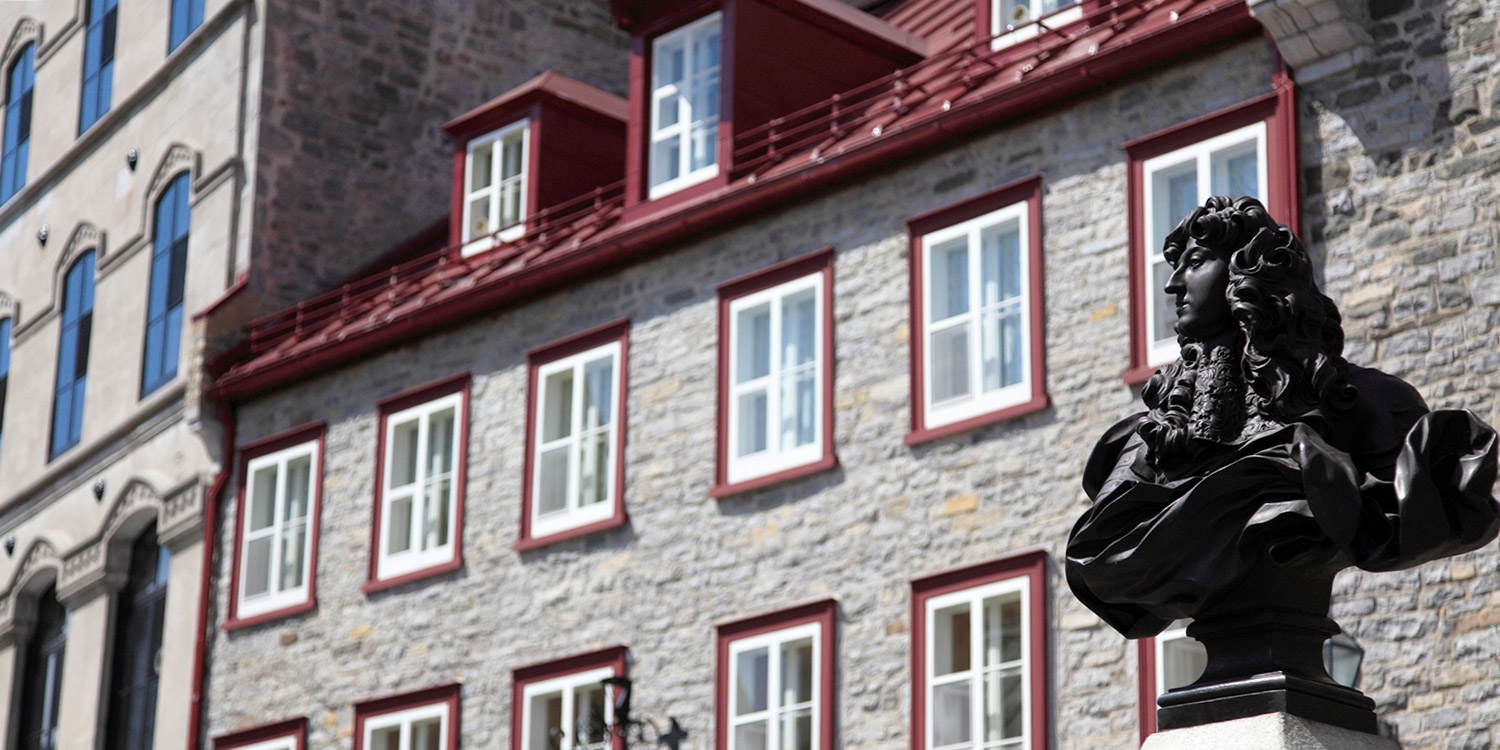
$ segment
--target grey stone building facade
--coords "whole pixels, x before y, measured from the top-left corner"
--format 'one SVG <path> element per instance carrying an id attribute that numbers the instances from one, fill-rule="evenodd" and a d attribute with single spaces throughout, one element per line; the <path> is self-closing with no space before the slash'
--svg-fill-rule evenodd
<path id="1" fill-rule="evenodd" d="M 205 568 L 204 521 L 226 481 L 220 411 L 204 400 L 203 364 L 235 344 L 248 320 L 356 275 L 401 237 L 419 234 L 447 213 L 448 179 L 439 172 L 450 154 L 436 123 L 552 67 L 562 68 L 598 86 L 623 91 L 626 36 L 612 29 L 603 5 L 540 3 L 474 4 L 442 2 L 295 3 L 276 0 L 61 0 L 0 3 L 4 87 L 0 212 L 0 571 L 0 739 L 6 747 L 84 750 L 197 748 L 203 735 L 201 691 Z M 394 172 L 427 161 L 431 178 L 394 200 L 379 164 Z"/>
<path id="2" fill-rule="evenodd" d="M 819 3 L 614 4 L 614 17 L 634 35 L 623 188 L 607 187 L 477 254 L 458 228 L 427 256 L 256 323 L 250 351 L 217 379 L 212 395 L 234 403 L 239 461 L 217 525 L 206 730 L 222 748 L 576 748 L 590 745 L 589 706 L 609 719 L 601 676 L 629 675 L 636 713 L 679 720 L 690 748 L 1138 747 L 1168 652 L 1124 641 L 1070 596 L 1059 569 L 1066 532 L 1088 503 L 1077 482 L 1089 445 L 1111 424 L 1139 408 L 1139 383 L 1160 359 L 1151 249 L 1177 176 L 1254 192 L 1309 242 L 1323 288 L 1344 310 L 1348 359 L 1411 380 L 1434 406 L 1466 407 L 1493 422 L 1498 354 L 1496 4 L 1398 0 L 1365 6 L 1186 2 L 1002 8 L 1017 21 L 1048 12 L 1043 25 L 1004 29 L 998 5 L 938 0 L 886 4 L 865 15 Z M 1404 748 L 1487 748 L 1500 741 L 1500 555 L 1494 547 L 1400 573 L 1342 575 L 1332 613 L 1365 654 L 1360 684 Z M 757 5 L 844 30 L 867 48 L 919 60 L 755 122 L 695 119 L 721 150 L 672 172 L 652 148 L 678 137 L 655 108 L 695 89 L 659 70 L 666 58 L 715 78 L 741 114 L 757 61 L 793 32 L 748 33 Z M 476 198 L 474 140 L 460 141 L 453 211 Z M 253 577 L 289 555 L 307 563 L 285 589 Z M 255 610 L 271 589 L 283 603 Z"/>

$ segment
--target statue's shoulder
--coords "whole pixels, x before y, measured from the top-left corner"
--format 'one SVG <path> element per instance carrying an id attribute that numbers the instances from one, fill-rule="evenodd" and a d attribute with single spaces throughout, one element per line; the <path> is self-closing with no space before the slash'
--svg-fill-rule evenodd
<path id="1" fill-rule="evenodd" d="M 1346 448 L 1368 470 L 1379 471 L 1392 462 L 1409 430 L 1430 409 L 1416 388 L 1400 378 L 1376 369 L 1349 365 L 1349 379 L 1360 395 L 1351 410 L 1353 419 L 1342 420 L 1344 437 L 1349 443 Z"/>

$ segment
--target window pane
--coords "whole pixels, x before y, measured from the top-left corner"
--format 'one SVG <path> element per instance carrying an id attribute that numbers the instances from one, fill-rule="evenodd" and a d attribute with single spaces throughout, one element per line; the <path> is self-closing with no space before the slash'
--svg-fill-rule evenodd
<path id="1" fill-rule="evenodd" d="M 932 278 L 929 285 L 931 318 L 934 323 L 968 311 L 968 247 L 966 238 L 959 237 L 939 244 L 932 249 L 930 259 Z"/>
<path id="2" fill-rule="evenodd" d="M 693 124 L 690 137 L 691 161 L 689 169 L 695 171 L 717 163 L 717 127 L 716 120 L 711 120 L 706 124 Z"/>
<path id="3" fill-rule="evenodd" d="M 416 481 L 418 438 L 418 420 L 413 419 L 395 426 L 392 432 L 392 455 L 389 486 L 393 488 L 404 486 Z"/>
<path id="4" fill-rule="evenodd" d="M 931 359 L 932 365 L 932 398 L 935 403 L 969 394 L 969 349 L 967 325 L 960 325 L 933 334 Z"/>
<path id="5" fill-rule="evenodd" d="M 249 541 L 247 551 L 244 591 L 246 598 L 264 594 L 269 591 L 271 574 L 270 561 L 273 538 L 270 535 Z"/>
<path id="6" fill-rule="evenodd" d="M 934 653 L 933 676 L 941 676 L 966 671 L 970 668 L 970 606 L 967 602 L 938 610 L 934 616 Z"/>
<path id="7" fill-rule="evenodd" d="M 1157 170 L 1151 177 L 1151 184 L 1153 207 L 1152 226 L 1153 230 L 1150 239 L 1150 247 L 1153 252 L 1160 252 L 1167 234 L 1198 204 L 1197 165 L 1193 159 L 1183 163 Z"/>
<path id="8" fill-rule="evenodd" d="M 427 466 L 426 477 L 431 477 L 450 472 L 453 468 L 455 413 L 454 408 L 446 408 L 429 416 L 429 429 L 427 449 Z"/>
<path id="9" fill-rule="evenodd" d="M 812 709 L 805 708 L 785 714 L 780 720 L 781 738 L 781 750 L 812 750 Z"/>
<path id="10" fill-rule="evenodd" d="M 1214 194 L 1224 195 L 1234 198 L 1244 196 L 1259 197 L 1256 140 L 1251 140 L 1216 152 L 1210 156 L 1210 174 Z"/>
<path id="11" fill-rule="evenodd" d="M 613 361 L 613 356 L 608 356 L 588 363 L 584 366 L 583 421 L 582 429 L 588 430 L 609 424 L 611 420 Z"/>
<path id="12" fill-rule="evenodd" d="M 374 750 L 399 750 L 400 732 L 401 727 L 397 725 L 395 726 L 385 727 L 374 730 L 371 735 L 371 743 Z"/>
<path id="13" fill-rule="evenodd" d="M 1022 348 L 1021 311 L 1017 305 L 1009 305 L 993 312 L 985 313 L 982 319 L 983 334 L 981 342 L 981 352 L 983 372 L 983 390 L 988 392 L 1021 382 L 1022 378 Z"/>
<path id="14" fill-rule="evenodd" d="M 605 741 L 605 692 L 602 684 L 592 683 L 575 688 L 574 697 L 576 735 L 582 742 L 597 746 Z"/>
<path id="15" fill-rule="evenodd" d="M 767 737 L 766 724 L 763 720 L 735 726 L 734 735 L 735 750 L 764 750 L 767 746 Z"/>
<path id="16" fill-rule="evenodd" d="M 444 546 L 448 543 L 448 536 L 452 480 L 447 478 L 428 486 L 425 499 L 423 520 L 422 549 L 432 549 Z"/>
<path id="17" fill-rule="evenodd" d="M 441 718 L 434 717 L 415 721 L 412 725 L 412 741 L 411 750 L 441 750 L 442 746 L 441 727 Z"/>
<path id="18" fill-rule="evenodd" d="M 559 746 L 566 747 L 562 742 L 562 693 L 549 693 L 532 697 L 529 733 L 528 741 L 529 750 L 553 750 L 552 738 L 557 735 Z"/>
<path id="19" fill-rule="evenodd" d="M 769 654 L 767 649 L 763 647 L 740 652 L 736 657 L 735 716 L 741 716 L 766 710 L 768 706 L 768 680 Z"/>
<path id="20" fill-rule="evenodd" d="M 653 147 L 651 161 L 651 185 L 655 186 L 677 178 L 680 174 L 681 143 L 680 139 L 674 136 L 667 140 L 655 143 Z"/>
<path id="21" fill-rule="evenodd" d="M 1186 637 L 1164 640 L 1161 645 L 1163 662 L 1161 670 L 1165 684 L 1157 687 L 1160 692 L 1188 685 L 1195 681 L 1201 676 L 1206 664 L 1206 651 L 1201 643 L 1194 639 Z"/>
<path id="22" fill-rule="evenodd" d="M 254 532 L 270 527 L 274 521 L 275 506 L 274 501 L 277 484 L 277 465 L 271 464 L 255 471 L 251 482 L 252 486 L 249 525 L 249 531 Z"/>
<path id="23" fill-rule="evenodd" d="M 764 389 L 742 394 L 738 398 L 738 420 L 737 455 L 744 456 L 765 450 L 768 436 L 768 394 Z"/>
<path id="24" fill-rule="evenodd" d="M 985 666 L 992 666 L 1021 659 L 1022 654 L 1021 644 L 1022 640 L 1021 603 L 1019 592 L 987 599 L 983 602 L 985 623 Z"/>
<path id="25" fill-rule="evenodd" d="M 986 742 L 1019 737 L 1022 732 L 1022 694 L 1019 670 L 1009 669 L 986 674 L 983 682 L 985 698 L 984 711 L 985 726 L 984 733 Z"/>
<path id="26" fill-rule="evenodd" d="M 290 522 L 305 518 L 308 512 L 311 481 L 310 475 L 312 458 L 309 454 L 291 459 L 287 464 L 287 475 L 282 517 L 284 522 Z"/>
<path id="27" fill-rule="evenodd" d="M 523 183 L 517 180 L 503 184 L 501 188 L 501 213 L 499 223 L 501 227 L 510 226 L 518 223 L 524 218 L 521 214 L 522 194 Z"/>
<path id="28" fill-rule="evenodd" d="M 490 210 L 491 198 L 486 195 L 469 202 L 469 238 L 484 236 L 495 229 L 490 222 Z"/>
<path id="29" fill-rule="evenodd" d="M 608 493 L 607 480 L 609 458 L 608 451 L 609 436 L 607 432 L 600 432 L 584 438 L 581 446 L 578 506 L 582 507 L 605 501 Z"/>
<path id="30" fill-rule="evenodd" d="M 660 88 L 664 86 L 680 82 L 684 74 L 684 50 L 681 39 L 662 43 L 658 42 L 654 63 L 655 73 L 654 88 Z"/>
<path id="31" fill-rule="evenodd" d="M 816 305 L 815 290 L 809 289 L 785 298 L 782 303 L 782 356 L 781 367 L 786 368 L 813 362 L 816 355 L 815 331 L 816 327 L 815 309 Z"/>
<path id="32" fill-rule="evenodd" d="M 493 179 L 493 154 L 494 144 L 486 144 L 473 151 L 470 175 L 470 191 L 482 189 L 491 186 Z"/>
<path id="33" fill-rule="evenodd" d="M 392 554 L 406 551 L 410 549 L 410 540 L 412 527 L 413 497 L 408 496 L 396 499 L 391 502 L 389 516 L 386 520 L 388 524 L 387 541 L 387 553 Z"/>
<path id="34" fill-rule="evenodd" d="M 781 449 L 786 450 L 795 447 L 812 443 L 814 438 L 815 400 L 814 370 L 809 367 L 788 374 L 782 378 L 781 407 Z"/>
<path id="35" fill-rule="evenodd" d="M 538 512 L 543 515 L 566 509 L 566 488 L 568 468 L 568 447 L 564 446 L 543 452 L 540 459 L 540 470 L 538 494 Z"/>
<path id="36" fill-rule="evenodd" d="M 982 305 L 989 306 L 1005 300 L 1017 298 L 1021 293 L 1020 237 L 1018 223 L 1014 220 L 998 226 L 987 228 L 981 232 L 981 263 Z"/>
<path id="37" fill-rule="evenodd" d="M 1154 307 L 1153 341 L 1174 340 L 1176 318 L 1175 299 L 1164 292 L 1164 288 L 1173 270 L 1169 264 L 1162 259 L 1151 263 L 1153 283 L 1151 291 Z"/>
<path id="38" fill-rule="evenodd" d="M 771 367 L 770 357 L 771 311 L 769 303 L 739 311 L 737 316 L 736 375 L 736 383 L 744 383 L 768 375 Z"/>
<path id="39" fill-rule="evenodd" d="M 282 554 L 281 567 L 278 584 L 278 591 L 284 591 L 300 587 L 304 581 L 305 562 L 304 557 L 306 542 L 307 526 L 304 521 L 290 525 L 282 531 Z"/>
<path id="40" fill-rule="evenodd" d="M 811 637 L 785 643 L 781 647 L 781 688 L 782 698 L 779 705 L 786 706 L 813 701 L 814 646 Z"/>
<path id="41" fill-rule="evenodd" d="M 520 131 L 515 134 L 507 137 L 502 142 L 502 154 L 501 175 L 502 179 L 520 176 L 522 172 L 523 152 L 524 139 Z"/>
<path id="42" fill-rule="evenodd" d="M 572 367 L 554 373 L 546 377 L 544 383 L 543 432 L 542 438 L 545 443 L 572 435 L 572 406 L 574 377 Z"/>
<path id="43" fill-rule="evenodd" d="M 969 742 L 971 738 L 971 689 L 969 680 L 935 686 L 932 691 L 933 703 L 931 710 L 932 734 L 935 746 L 943 746 L 959 743 Z"/>
<path id="44" fill-rule="evenodd" d="M 679 120 L 679 109 L 683 98 L 679 95 L 674 93 L 661 97 L 657 103 L 657 129 L 663 129 L 677 124 Z"/>

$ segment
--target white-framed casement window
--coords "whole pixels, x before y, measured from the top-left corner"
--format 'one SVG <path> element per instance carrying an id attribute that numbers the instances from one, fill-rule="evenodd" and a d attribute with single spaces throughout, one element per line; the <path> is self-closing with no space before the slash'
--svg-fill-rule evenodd
<path id="1" fill-rule="evenodd" d="M 1026 402 L 1032 398 L 1031 365 L 1030 247 L 1027 204 L 1023 201 L 964 222 L 925 234 L 922 238 L 924 369 L 925 427 L 940 426 Z"/>
<path id="2" fill-rule="evenodd" d="M 1191 620 L 1178 620 L 1154 638 L 1155 660 L 1155 682 L 1156 694 L 1153 699 L 1170 690 L 1191 684 L 1201 676 L 1207 664 L 1206 650 L 1201 643 L 1187 635 L 1186 629 Z"/>
<path id="3" fill-rule="evenodd" d="M 289 735 L 244 745 L 235 746 L 234 750 L 299 750 L 299 738 L 294 735 Z"/>
<path id="4" fill-rule="evenodd" d="M 925 728 L 924 747 L 933 750 L 952 748 L 1003 749 L 1031 747 L 1031 638 L 1040 636 L 1029 632 L 1030 583 L 1027 577 L 1017 577 L 930 598 L 925 601 Z"/>
<path id="5" fill-rule="evenodd" d="M 464 254 L 482 251 L 499 243 L 515 240 L 524 233 L 527 210 L 527 184 L 529 157 L 529 120 L 524 119 L 473 140 L 468 144 L 465 165 L 465 192 L 463 226 Z"/>
<path id="6" fill-rule="evenodd" d="M 716 176 L 719 170 L 718 133 L 720 102 L 721 12 L 714 13 L 653 40 L 649 157 L 649 198 L 655 198 Z"/>
<path id="7" fill-rule="evenodd" d="M 819 272 L 732 300 L 729 312 L 728 482 L 734 483 L 814 462 L 823 457 L 823 371 L 826 366 L 823 344 L 825 272 Z"/>
<path id="8" fill-rule="evenodd" d="M 1175 330 L 1175 302 L 1162 291 L 1172 271 L 1162 252 L 1166 236 L 1192 211 L 1214 195 L 1237 197 L 1247 196 L 1266 201 L 1267 169 L 1266 123 L 1257 122 L 1147 160 L 1143 164 L 1145 239 L 1144 268 L 1140 276 L 1148 287 L 1141 292 L 1146 314 L 1147 365 L 1154 366 L 1174 361 L 1179 351 Z"/>
<path id="9" fill-rule="evenodd" d="M 602 680 L 615 676 L 614 668 L 604 667 L 525 684 L 522 696 L 522 750 L 604 750 L 611 746 L 606 726 L 614 721 L 613 702 L 609 699 Z"/>
<path id="10" fill-rule="evenodd" d="M 362 750 L 448 750 L 449 724 L 453 719 L 450 715 L 451 703 L 442 702 L 371 716 L 365 720 Z"/>
<path id="11" fill-rule="evenodd" d="M 453 560 L 456 516 L 457 465 L 462 447 L 460 443 L 464 405 L 462 393 L 455 393 L 389 414 L 384 419 L 385 430 L 376 579 L 388 579 Z"/>
<path id="12" fill-rule="evenodd" d="M 728 750 L 819 750 L 821 711 L 820 705 L 822 626 L 816 622 L 802 625 L 729 642 L 729 683 Z"/>
<path id="13" fill-rule="evenodd" d="M 317 440 L 300 444 L 251 459 L 246 466 L 247 482 L 242 520 L 236 617 L 242 619 L 290 607 L 308 601 L 310 569 L 314 533 L 311 528 L 312 509 L 316 493 L 315 483 L 320 475 Z"/>
<path id="14" fill-rule="evenodd" d="M 990 29 L 992 50 L 1010 46 L 1022 40 L 1033 38 L 1039 33 L 1038 25 L 1030 22 L 1045 15 L 1047 28 L 1055 28 L 1082 19 L 1081 0 L 988 0 L 990 7 Z"/>
<path id="15" fill-rule="evenodd" d="M 537 366 L 533 444 L 530 535 L 536 538 L 611 518 L 615 512 L 614 496 L 618 438 L 616 406 L 620 385 L 622 345 L 618 340 Z"/>

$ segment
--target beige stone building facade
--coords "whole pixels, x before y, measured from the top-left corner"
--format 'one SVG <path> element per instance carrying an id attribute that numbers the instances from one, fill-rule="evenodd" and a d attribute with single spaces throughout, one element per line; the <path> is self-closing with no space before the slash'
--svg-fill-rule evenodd
<path id="1" fill-rule="evenodd" d="M 0 212 L 0 540 L 0 739 L 5 747 L 45 750 L 177 750 L 200 747 L 204 619 L 204 521 L 226 483 L 223 411 L 203 399 L 204 364 L 236 343 L 248 319 L 327 288 L 366 267 L 398 240 L 424 232 L 447 213 L 449 148 L 440 122 L 553 67 L 602 87 L 623 92 L 624 35 L 610 29 L 606 8 L 586 3 L 332 2 L 261 0 L 29 0 L 0 3 L 5 139 Z M 389 189 L 400 173 L 405 192 Z"/>

